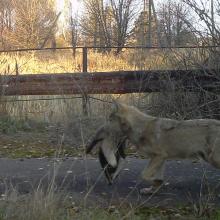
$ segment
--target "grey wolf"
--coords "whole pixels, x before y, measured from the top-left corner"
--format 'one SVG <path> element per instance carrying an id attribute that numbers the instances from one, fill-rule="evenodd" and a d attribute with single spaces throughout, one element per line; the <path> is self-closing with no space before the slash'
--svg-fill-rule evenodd
<path id="1" fill-rule="evenodd" d="M 112 184 L 114 179 L 117 177 L 123 166 L 123 162 L 125 158 L 124 147 L 125 149 L 126 143 L 126 138 L 122 136 L 121 132 L 114 129 L 114 130 L 107 124 L 104 125 L 97 130 L 95 134 L 86 145 L 86 152 L 87 154 L 91 152 L 91 151 L 95 146 L 99 148 L 99 160 L 109 184 Z"/>
<path id="2" fill-rule="evenodd" d="M 155 117 L 141 112 L 135 107 L 120 103 L 115 102 L 112 112 L 109 117 L 111 127 L 121 131 L 123 135 L 127 137 L 129 141 L 136 147 L 139 154 L 150 159 L 149 165 L 143 170 L 142 175 L 145 180 L 152 181 L 155 186 L 163 182 L 163 176 L 164 164 L 167 159 L 201 158 L 215 167 L 220 169 L 220 121 L 212 119 L 206 119 L 184 120 L 180 121 L 166 118 Z"/>

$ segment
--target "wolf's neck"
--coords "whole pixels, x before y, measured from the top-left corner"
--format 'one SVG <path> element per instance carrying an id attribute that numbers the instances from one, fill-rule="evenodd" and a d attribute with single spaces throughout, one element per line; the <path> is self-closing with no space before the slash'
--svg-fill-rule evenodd
<path id="1" fill-rule="evenodd" d="M 145 114 L 141 112 L 136 112 L 135 116 L 134 114 L 133 117 L 131 125 L 135 127 L 135 128 L 139 128 L 139 130 L 145 129 L 145 128 L 148 123 L 149 122 L 155 119 L 155 117 Z"/>

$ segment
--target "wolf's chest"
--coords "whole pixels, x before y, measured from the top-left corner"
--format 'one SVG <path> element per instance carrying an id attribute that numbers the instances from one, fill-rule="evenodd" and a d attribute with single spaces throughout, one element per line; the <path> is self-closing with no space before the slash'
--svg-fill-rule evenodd
<path id="1" fill-rule="evenodd" d="M 142 155 L 148 156 L 152 154 L 154 154 L 154 149 L 152 145 L 153 145 L 153 141 L 150 136 L 146 135 L 142 132 L 140 131 L 139 133 L 137 130 L 134 134 L 133 132 L 129 139 L 132 143 L 133 144 L 137 147 L 138 152 Z"/>

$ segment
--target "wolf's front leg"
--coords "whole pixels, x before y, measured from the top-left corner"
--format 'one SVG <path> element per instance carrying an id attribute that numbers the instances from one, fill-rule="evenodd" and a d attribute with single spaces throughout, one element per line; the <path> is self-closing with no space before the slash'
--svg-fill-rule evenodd
<path id="1" fill-rule="evenodd" d="M 154 157 L 150 160 L 150 161 L 148 166 L 143 170 L 142 175 L 144 179 L 149 181 L 149 180 L 151 181 L 156 179 L 159 180 L 163 180 L 163 173 L 164 167 L 163 169 L 164 165 L 165 159 L 160 156 L 156 156 Z"/>
<path id="2" fill-rule="evenodd" d="M 165 159 L 160 156 L 161 157 L 156 156 L 150 160 L 149 165 L 143 170 L 142 175 L 145 180 L 149 181 L 153 181 L 153 183 L 151 187 L 149 188 L 145 188 L 141 189 L 141 193 L 144 194 L 146 194 L 154 192 L 163 182 L 164 174 L 163 176 L 164 170 L 164 165 Z"/>

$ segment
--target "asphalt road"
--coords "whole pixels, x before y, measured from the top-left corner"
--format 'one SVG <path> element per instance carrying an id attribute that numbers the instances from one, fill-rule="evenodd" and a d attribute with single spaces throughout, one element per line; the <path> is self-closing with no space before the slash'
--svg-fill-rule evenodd
<path id="1" fill-rule="evenodd" d="M 109 186 L 103 174 L 98 161 L 95 159 L 89 159 L 69 158 L 64 160 L 43 158 L 39 159 L 26 159 L 22 160 L 16 159 L 2 159 L 0 161 L 0 192 L 3 196 L 11 186 L 21 193 L 28 193 L 38 187 L 47 190 L 53 182 L 54 190 L 61 191 L 73 197 L 80 202 L 86 201 L 90 202 L 94 202 L 102 204 L 110 204 L 118 203 L 122 205 L 126 203 L 131 203 L 135 205 L 142 203 L 149 205 L 171 205 L 184 204 L 204 200 L 219 206 L 220 202 L 220 175 L 220 170 L 215 169 L 206 163 L 193 163 L 187 160 L 183 161 L 166 161 L 165 177 L 166 181 L 164 186 L 154 195 L 140 195 L 139 190 L 150 185 L 143 181 L 140 176 L 143 167 L 147 164 L 147 160 L 132 158 L 128 158 L 125 167 L 113 185 Z"/>

